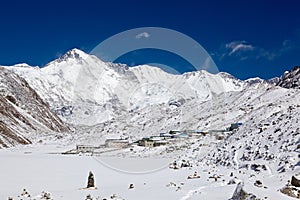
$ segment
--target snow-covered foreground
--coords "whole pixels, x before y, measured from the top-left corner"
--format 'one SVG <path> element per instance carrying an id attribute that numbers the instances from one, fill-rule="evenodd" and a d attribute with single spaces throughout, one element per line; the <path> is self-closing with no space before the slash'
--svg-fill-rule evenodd
<path id="1" fill-rule="evenodd" d="M 245 190 L 261 198 L 268 197 L 268 199 L 291 199 L 277 191 L 285 185 L 292 175 L 300 172 L 299 168 L 290 173 L 272 174 L 274 172 L 266 172 L 258 174 L 252 171 L 247 171 L 244 169 L 236 170 L 219 167 L 200 165 L 196 167 L 173 170 L 166 167 L 150 173 L 128 173 L 115 170 L 100 162 L 99 159 L 91 156 L 67 155 L 63 155 L 52 153 L 62 151 L 61 147 L 47 145 L 41 146 L 29 146 L 3 150 L 0 151 L 0 199 L 7 199 L 11 197 L 18 199 L 24 188 L 30 193 L 33 199 L 40 199 L 40 194 L 44 191 L 48 191 L 53 199 L 57 199 L 84 200 L 89 193 L 95 199 L 110 199 L 115 193 L 115 199 L 183 199 L 230 199 L 236 187 L 236 184 L 227 185 L 234 176 L 238 177 L 236 182 L 243 181 L 245 184 Z M 89 171 L 94 173 L 97 190 L 91 190 L 83 189 L 86 185 Z M 108 160 L 116 159 L 116 162 L 124 163 L 133 161 L 132 159 L 115 157 Z M 200 179 L 187 179 L 188 175 L 193 175 L 195 171 L 200 175 Z M 261 180 L 264 187 L 257 187 L 253 185 L 256 180 Z M 215 175 L 221 176 L 217 181 L 209 177 Z M 129 189 L 129 184 L 134 184 L 134 189 Z M 229 176 L 233 171 L 233 177 Z"/>

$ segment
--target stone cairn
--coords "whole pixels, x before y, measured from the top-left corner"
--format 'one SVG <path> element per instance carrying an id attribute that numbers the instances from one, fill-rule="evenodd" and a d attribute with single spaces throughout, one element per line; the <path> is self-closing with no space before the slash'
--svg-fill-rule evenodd
<path id="1" fill-rule="evenodd" d="M 87 188 L 94 188 L 95 186 L 95 182 L 93 173 L 90 171 L 89 174 L 88 179 Z"/>

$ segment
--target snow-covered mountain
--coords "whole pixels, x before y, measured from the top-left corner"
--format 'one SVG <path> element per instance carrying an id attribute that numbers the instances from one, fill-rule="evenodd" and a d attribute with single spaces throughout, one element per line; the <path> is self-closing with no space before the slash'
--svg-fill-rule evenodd
<path id="1" fill-rule="evenodd" d="M 9 147 L 18 144 L 26 144 L 31 143 L 30 138 L 31 137 L 40 133 L 51 133 L 68 131 L 69 129 L 61 120 L 60 118 L 50 111 L 48 107 L 40 97 L 28 84 L 25 80 L 14 73 L 0 66 L 0 147 Z"/>
<path id="2" fill-rule="evenodd" d="M 277 105 L 276 112 L 283 111 L 285 107 L 282 100 L 274 97 L 284 97 L 290 95 L 288 90 L 275 86 L 273 82 L 263 80 L 259 78 L 252 78 L 245 81 L 241 81 L 226 73 L 211 74 L 205 71 L 190 72 L 180 75 L 169 74 L 156 67 L 144 65 L 129 68 L 124 64 L 104 63 L 96 57 L 85 53 L 77 49 L 72 49 L 60 58 L 48 64 L 43 68 L 35 67 L 30 67 L 25 64 L 16 65 L 6 68 L 22 76 L 37 92 L 50 107 L 55 112 L 64 120 L 77 127 L 76 141 L 87 141 L 97 143 L 113 135 L 130 137 L 137 139 L 143 136 L 147 136 L 170 130 L 185 130 L 222 129 L 235 122 L 241 121 L 246 122 L 250 120 L 249 115 L 255 120 L 251 126 L 255 126 L 270 117 L 276 111 L 270 105 Z M 269 92 L 277 96 L 270 98 Z M 286 99 L 289 103 L 292 99 Z"/>
<path id="3" fill-rule="evenodd" d="M 186 73 L 182 75 L 175 75 L 167 73 L 156 67 L 143 65 L 129 68 L 125 65 L 119 64 L 107 63 L 103 62 L 96 57 L 85 53 L 77 49 L 73 49 L 61 57 L 42 68 L 19 65 L 13 66 L 8 68 L 25 79 L 50 106 L 52 110 L 61 115 L 66 121 L 71 123 L 91 125 L 106 121 L 120 115 L 123 111 L 141 109 L 149 105 L 156 105 L 173 101 L 184 101 L 194 99 L 205 101 L 223 92 L 236 91 L 241 91 L 244 87 L 245 83 L 225 73 L 221 73 L 214 75 L 205 71 L 201 71 Z"/>
<path id="4" fill-rule="evenodd" d="M 234 184 L 239 183 L 236 191 L 243 191 L 243 181 L 246 190 L 256 195 L 261 199 L 289 199 L 279 191 L 293 175 L 299 174 L 300 166 L 299 156 L 300 128 L 299 68 L 295 68 L 281 77 L 268 80 L 253 78 L 242 81 L 226 73 L 211 74 L 205 71 L 192 72 L 179 75 L 169 74 L 156 67 L 144 65 L 130 68 L 122 64 L 106 63 L 77 49 L 73 49 L 60 58 L 41 68 L 20 64 L 8 67 L 0 68 L 0 132 L 0 146 L 11 146 L 17 143 L 26 144 L 42 140 L 52 133 L 55 139 L 59 132 L 69 130 L 50 109 L 76 129 L 69 134 L 61 134 L 57 142 L 65 151 L 67 147 L 73 148 L 75 144 L 89 144 L 97 146 L 109 138 L 126 138 L 133 141 L 171 130 L 194 131 L 201 131 L 206 134 L 198 137 L 186 139 L 156 148 L 134 146 L 114 152 L 108 151 L 104 156 L 122 158 L 130 158 L 149 157 L 174 159 L 178 163 L 189 162 L 191 166 L 174 172 L 170 170 L 154 179 L 151 183 L 160 180 L 159 190 L 155 189 L 156 193 L 170 193 L 170 188 L 164 189 L 165 185 L 173 185 L 175 180 L 180 185 L 174 194 L 182 199 L 199 199 L 205 196 L 209 199 L 215 199 L 217 192 L 238 200 L 243 193 L 233 195 Z M 200 173 L 199 182 L 193 182 L 185 177 L 195 171 Z M 238 122 L 243 124 L 231 132 L 221 131 Z M 33 145 L 39 152 L 45 145 Z M 217 199 L 225 199 L 222 195 Z M 168 177 L 162 180 L 160 176 Z M 135 191 L 140 189 L 140 184 Z M 117 179 L 113 179 L 114 185 Z M 126 189 L 125 194 L 130 190 Z"/>

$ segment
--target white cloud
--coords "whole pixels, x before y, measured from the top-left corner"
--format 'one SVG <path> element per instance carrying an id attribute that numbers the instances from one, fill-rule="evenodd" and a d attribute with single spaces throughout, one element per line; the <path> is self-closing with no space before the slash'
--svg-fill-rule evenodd
<path id="1" fill-rule="evenodd" d="M 252 51 L 256 48 L 250 44 L 249 44 L 245 41 L 234 41 L 229 43 L 228 42 L 225 46 L 227 50 L 228 48 L 230 51 L 228 55 L 230 56 L 234 54 L 242 51 L 243 52 L 248 51 Z"/>
<path id="2" fill-rule="evenodd" d="M 243 60 L 247 60 L 251 59 L 254 60 L 265 59 L 271 61 L 272 61 L 283 55 L 296 48 L 296 42 L 293 40 L 285 40 L 275 48 L 271 49 L 267 49 L 259 46 L 256 46 L 244 40 L 237 40 L 221 45 L 219 52 L 214 52 L 212 55 L 222 60 L 230 57 L 236 59 Z"/>
<path id="3" fill-rule="evenodd" d="M 141 32 L 143 33 L 140 33 L 135 36 L 137 40 L 138 39 L 145 38 L 149 38 L 150 36 L 150 34 L 146 32 Z"/>

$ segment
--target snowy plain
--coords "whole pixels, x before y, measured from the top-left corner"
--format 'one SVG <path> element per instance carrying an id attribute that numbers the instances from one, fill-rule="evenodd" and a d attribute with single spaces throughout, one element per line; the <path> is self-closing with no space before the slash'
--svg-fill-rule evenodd
<path id="1" fill-rule="evenodd" d="M 114 169 L 109 166 L 104 159 L 98 157 L 86 155 L 64 155 L 58 154 L 67 148 L 60 145 L 50 144 L 48 145 L 32 145 L 3 150 L 0 151 L 0 199 L 7 199 L 12 196 L 15 199 L 26 199 L 20 195 L 24 188 L 31 194 L 31 198 L 27 199 L 40 199 L 42 191 L 48 191 L 51 195 L 51 199 L 67 199 L 82 200 L 89 194 L 96 199 L 138 199 L 178 199 L 182 200 L 193 199 L 230 199 L 235 189 L 236 184 L 228 185 L 228 182 L 234 178 L 229 175 L 232 173 L 236 176 L 236 182 L 244 182 L 246 191 L 253 193 L 261 198 L 268 197 L 268 199 L 292 199 L 280 193 L 279 189 L 286 184 L 292 174 L 300 173 L 299 168 L 295 171 L 282 174 L 269 172 L 257 173 L 243 169 L 235 169 L 201 163 L 197 166 L 175 170 L 169 169 L 167 165 L 162 164 L 160 169 L 153 168 L 153 172 L 147 172 L 149 166 L 139 165 L 140 173 L 120 171 L 127 168 L 121 163 L 132 162 L 131 158 L 111 157 L 110 162 L 114 159 L 121 164 L 118 169 Z M 86 187 L 88 173 L 90 170 L 94 173 L 97 190 L 82 189 Z M 259 178 L 267 188 L 257 188 L 253 184 Z M 201 177 L 198 179 L 187 179 L 188 176 L 192 175 L 196 170 Z M 216 181 L 209 177 L 215 174 L 222 177 Z M 130 183 L 134 184 L 134 189 L 129 189 Z"/>

